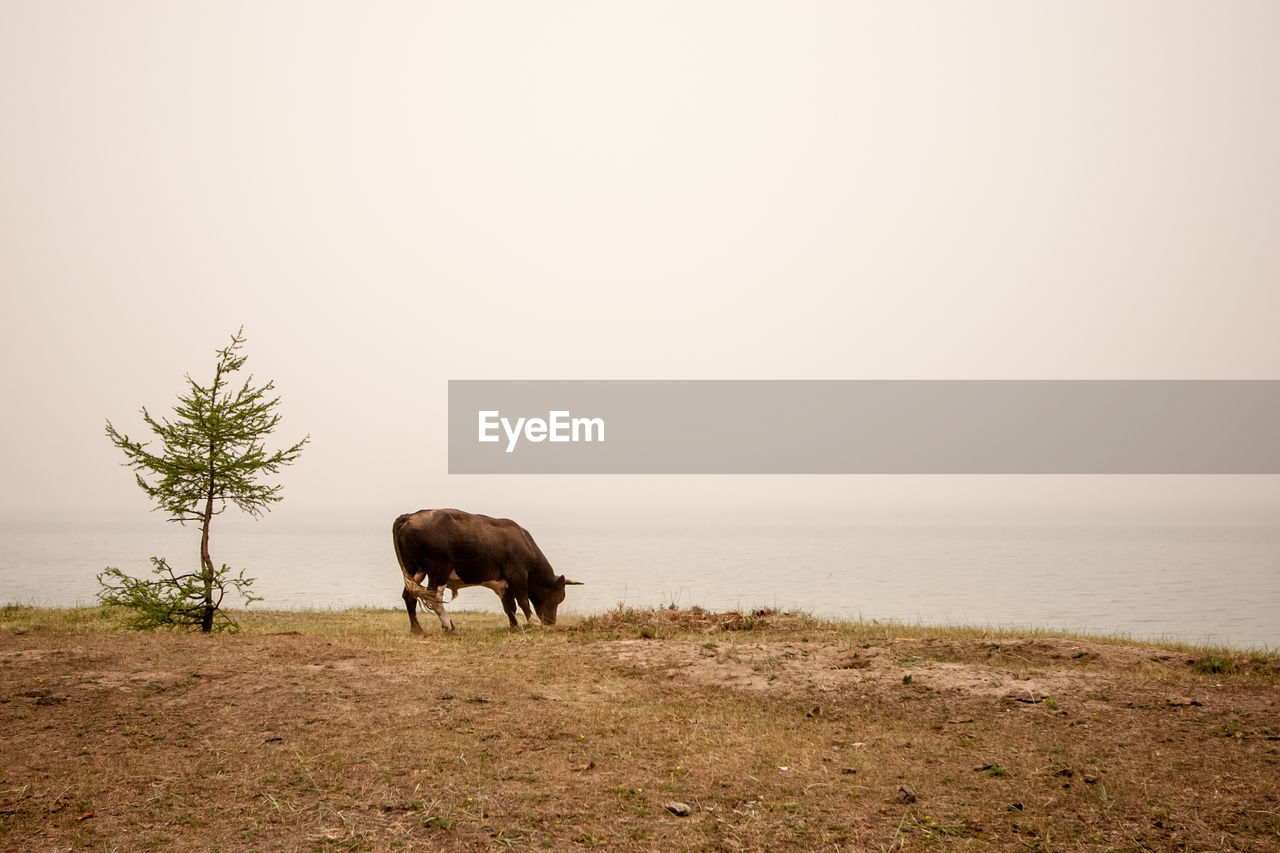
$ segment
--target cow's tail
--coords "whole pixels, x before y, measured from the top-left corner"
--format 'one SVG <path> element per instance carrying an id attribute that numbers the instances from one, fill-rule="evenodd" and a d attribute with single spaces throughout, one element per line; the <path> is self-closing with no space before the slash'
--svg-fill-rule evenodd
<path id="1" fill-rule="evenodd" d="M 422 586 L 416 581 L 406 567 L 400 544 L 400 532 L 412 516 L 407 514 L 399 516 L 393 524 L 393 542 L 398 562 L 402 572 L 405 590 L 428 607 L 434 607 L 438 599 L 434 591 Z"/>

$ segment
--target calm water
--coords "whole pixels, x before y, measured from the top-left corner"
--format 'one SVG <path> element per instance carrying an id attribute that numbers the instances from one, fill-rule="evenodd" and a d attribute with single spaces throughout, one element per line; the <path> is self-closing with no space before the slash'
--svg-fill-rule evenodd
<path id="1" fill-rule="evenodd" d="M 1218 527 L 824 525 L 647 523 L 591 523 L 530 526 L 556 570 L 587 585 L 571 589 L 566 609 L 579 613 L 599 612 L 618 605 L 698 604 L 713 609 L 769 607 L 802 609 L 817 615 L 1009 626 L 1036 626 L 1280 648 L 1280 526 Z M 401 584 L 387 522 L 307 522 L 270 519 L 260 522 L 221 518 L 215 528 L 214 558 L 255 575 L 263 607 L 399 606 Z M 198 552 L 198 530 L 167 525 L 155 515 L 129 521 L 0 520 L 0 602 L 72 605 L 94 602 L 96 573 L 109 564 L 142 576 L 152 554 L 167 556 L 172 564 L 190 566 Z M 501 611 L 497 597 L 487 589 L 463 590 L 453 608 Z"/>

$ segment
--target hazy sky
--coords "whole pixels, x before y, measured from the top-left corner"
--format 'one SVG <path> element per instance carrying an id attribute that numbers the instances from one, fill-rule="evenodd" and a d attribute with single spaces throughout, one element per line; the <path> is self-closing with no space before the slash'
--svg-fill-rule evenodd
<path id="1" fill-rule="evenodd" d="M 622 2 L 2 2 L 0 6 L 0 260 L 4 419 L 0 419 L 0 508 L 147 507 L 102 431 L 104 419 L 137 433 L 139 406 L 167 410 L 188 371 L 205 378 L 229 333 L 244 323 L 250 367 L 284 395 L 282 440 L 309 432 L 314 443 L 286 478 L 286 509 L 389 513 L 447 504 L 503 514 L 830 507 L 892 508 L 930 505 L 1280 507 L 1280 478 L 869 478 L 447 477 L 446 380 L 456 378 L 1280 378 L 1280 4 L 1273 2 Z"/>

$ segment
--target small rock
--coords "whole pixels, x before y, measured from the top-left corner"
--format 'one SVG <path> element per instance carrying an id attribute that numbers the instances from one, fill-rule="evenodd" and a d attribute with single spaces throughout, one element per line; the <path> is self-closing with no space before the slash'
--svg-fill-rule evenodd
<path id="1" fill-rule="evenodd" d="M 946 721 L 950 724 L 963 724 L 975 722 L 973 717 L 958 717 L 956 718 L 952 718 Z"/>
<path id="2" fill-rule="evenodd" d="M 819 716 L 821 712 L 820 706 L 815 706 L 807 712 L 806 717 L 809 718 L 815 718 Z"/>
<path id="3" fill-rule="evenodd" d="M 1082 776 L 1084 783 L 1091 785 L 1096 784 L 1098 780 L 1096 776 L 1088 775 Z"/>
<path id="4" fill-rule="evenodd" d="M 1072 777 L 1074 774 L 1072 768 L 1063 768 L 1058 770 L 1055 775 L 1063 777 Z"/>
<path id="5" fill-rule="evenodd" d="M 671 801 L 664 804 L 665 809 L 674 815 L 682 817 L 688 816 L 691 810 L 689 805 L 685 803 L 677 801 Z"/>
<path id="6" fill-rule="evenodd" d="M 990 770 L 994 764 L 988 763 L 973 766 L 973 771 L 978 772 Z"/>
<path id="7" fill-rule="evenodd" d="M 905 786 L 900 786 L 896 798 L 899 803 L 908 804 L 917 802 L 917 797 L 913 790 Z"/>

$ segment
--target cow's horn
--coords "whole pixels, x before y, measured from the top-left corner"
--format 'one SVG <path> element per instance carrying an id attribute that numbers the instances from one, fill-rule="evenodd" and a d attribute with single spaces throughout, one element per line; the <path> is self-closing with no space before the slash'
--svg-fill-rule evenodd
<path id="1" fill-rule="evenodd" d="M 583 582 L 579 582 L 571 580 L 565 579 L 565 585 L 583 585 Z"/>

